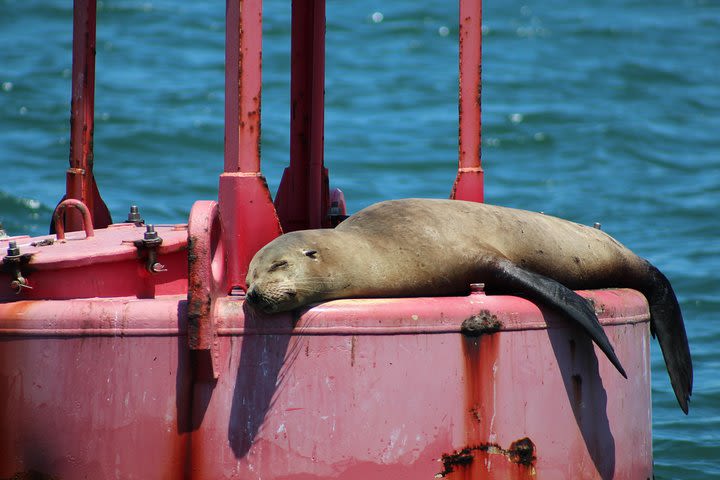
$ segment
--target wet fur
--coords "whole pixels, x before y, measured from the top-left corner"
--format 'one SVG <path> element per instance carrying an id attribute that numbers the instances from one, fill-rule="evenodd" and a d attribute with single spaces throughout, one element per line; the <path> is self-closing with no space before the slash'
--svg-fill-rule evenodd
<path id="1" fill-rule="evenodd" d="M 516 293 L 560 311 L 581 325 L 621 373 L 625 373 L 591 306 L 572 290 L 618 287 L 629 287 L 641 291 L 648 299 L 651 315 L 651 330 L 658 338 L 678 402 L 686 414 L 692 387 L 692 364 L 682 316 L 674 293 L 666 277 L 656 268 L 600 230 L 542 214 L 483 204 L 450 200 L 406 199 L 383 202 L 371 206 L 350 217 L 333 230 L 307 230 L 283 235 L 260 250 L 251 262 L 248 275 L 248 303 L 268 312 L 288 311 L 312 303 L 339 298 L 463 295 L 468 293 L 470 283 L 485 282 L 488 293 Z"/>

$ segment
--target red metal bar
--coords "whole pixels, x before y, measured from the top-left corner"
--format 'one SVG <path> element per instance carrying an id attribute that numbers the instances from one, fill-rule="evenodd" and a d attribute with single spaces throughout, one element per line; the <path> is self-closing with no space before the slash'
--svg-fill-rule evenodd
<path id="1" fill-rule="evenodd" d="M 75 0 L 73 22 L 73 53 L 72 72 L 70 166 L 66 174 L 66 194 L 64 198 L 73 198 L 81 201 L 87 206 L 97 227 L 103 228 L 112 223 L 108 209 L 99 195 L 92 171 L 93 167 L 94 101 L 95 78 L 96 24 L 96 0 Z M 74 231 L 83 229 L 80 214 L 67 212 L 65 222 L 66 231 Z"/>
<path id="2" fill-rule="evenodd" d="M 481 123 L 482 21 L 482 2 L 478 0 L 460 0 L 459 37 L 459 161 L 458 174 L 452 189 L 451 198 L 481 202 L 484 198 L 483 177 L 481 162 Z"/>
<path id="3" fill-rule="evenodd" d="M 96 46 L 96 0 L 75 0 L 74 7 L 72 81 L 71 116 L 70 167 L 67 173 L 67 194 L 69 198 L 77 198 L 84 202 L 90 191 L 91 186 L 86 172 L 88 168 L 92 168 L 93 158 L 92 144 L 94 129 L 95 52 Z"/>
<path id="4" fill-rule="evenodd" d="M 329 195 L 327 170 L 324 166 L 324 86 L 325 64 L 325 0 L 294 0 L 292 4 L 291 91 L 291 128 L 290 165 L 284 172 L 275 203 L 285 231 L 329 226 L 327 212 Z"/>
<path id="5" fill-rule="evenodd" d="M 281 233 L 279 221 L 265 180 L 260 171 L 262 12 L 262 0 L 226 0 L 226 74 L 225 97 L 225 150 L 224 173 L 220 176 L 219 195 L 220 216 L 222 221 L 224 244 L 227 250 L 227 292 L 234 286 L 245 287 L 245 277 L 250 260 L 257 250 Z"/>
<path id="6" fill-rule="evenodd" d="M 225 173 L 241 172 L 246 173 L 260 173 L 260 132 L 261 94 L 262 4 L 260 0 L 250 1 L 228 0 L 226 4 L 226 78 L 225 91 L 226 95 L 225 118 Z"/>

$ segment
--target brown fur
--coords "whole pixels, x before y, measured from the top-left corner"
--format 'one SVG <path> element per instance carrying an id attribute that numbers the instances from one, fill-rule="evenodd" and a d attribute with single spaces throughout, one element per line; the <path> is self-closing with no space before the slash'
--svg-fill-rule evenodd
<path id="1" fill-rule="evenodd" d="M 393 297 L 435 295 L 456 295 L 468 293 L 470 283 L 481 281 L 487 276 L 489 264 L 500 256 L 522 267 L 552 278 L 572 289 L 636 285 L 648 271 L 645 262 L 602 231 L 542 214 L 484 204 L 451 200 L 408 199 L 382 202 L 371 206 L 352 216 L 333 230 L 307 230 L 283 235 L 259 251 L 251 263 L 247 280 L 253 295 L 271 295 L 279 300 L 268 305 L 267 311 L 286 311 L 311 303 L 337 298 L 358 297 Z M 288 265 L 269 271 L 272 262 L 286 260 Z M 311 279 L 297 290 L 293 283 L 299 278 Z M 317 250 L 316 259 L 303 255 L 302 250 Z M 289 297 L 280 292 L 298 290 Z"/>

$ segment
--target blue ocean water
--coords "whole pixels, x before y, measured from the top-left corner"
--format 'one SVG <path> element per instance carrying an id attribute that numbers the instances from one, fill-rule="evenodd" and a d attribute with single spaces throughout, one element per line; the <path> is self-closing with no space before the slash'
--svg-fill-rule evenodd
<path id="1" fill-rule="evenodd" d="M 680 413 L 670 389 L 659 349 L 653 346 L 653 417 L 656 479 L 720 479 L 720 358 L 714 349 L 720 340 L 720 241 L 720 87 L 720 3 L 713 0 L 568 2 L 527 0 L 484 3 L 483 156 L 487 202 L 546 212 L 583 223 L 602 222 L 604 229 L 661 268 L 672 281 L 683 309 L 695 363 L 695 387 L 689 417 Z M 139 204 L 145 218 L 156 223 L 184 222 L 195 199 L 215 199 L 223 154 L 224 2 L 120 1 L 99 1 L 98 19 L 95 171 L 101 193 L 116 219 L 124 218 L 130 203 Z M 457 158 L 457 11 L 452 2 L 368 1 L 327 2 L 326 157 L 333 185 L 344 189 L 351 212 L 382 199 L 414 196 L 447 197 L 454 178 Z M 45 234 L 52 209 L 62 195 L 68 159 L 72 1 L 0 0 L 0 213 L 0 221 L 9 233 Z M 263 170 L 274 193 L 289 157 L 289 1 L 267 0 L 264 9 Z"/>

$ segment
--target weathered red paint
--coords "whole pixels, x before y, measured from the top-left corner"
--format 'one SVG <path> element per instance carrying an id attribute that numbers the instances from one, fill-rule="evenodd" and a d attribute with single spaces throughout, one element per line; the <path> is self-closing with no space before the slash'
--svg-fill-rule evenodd
<path id="1" fill-rule="evenodd" d="M 99 193 L 93 174 L 94 99 L 95 87 L 96 23 L 96 0 L 75 0 L 73 12 L 73 45 L 70 152 L 70 166 L 66 174 L 66 193 L 63 199 L 77 199 L 87 206 L 96 227 L 103 228 L 112 223 L 111 216 Z M 69 213 L 64 216 L 66 231 L 76 231 L 82 228 L 80 216 L 75 213 Z"/>
<path id="2" fill-rule="evenodd" d="M 33 472 L 57 479 L 94 478 L 140 478 L 175 479 L 184 478 L 189 438 L 185 413 L 189 407 L 189 369 L 187 348 L 179 342 L 178 311 L 184 296 L 154 301 L 131 299 L 91 299 L 60 301 L 22 301 L 0 304 L 0 443 L 0 478 L 13 478 L 22 472 Z"/>
<path id="3" fill-rule="evenodd" d="M 455 199 L 482 202 L 484 198 L 484 182 L 481 161 L 481 118 L 482 26 L 482 2 L 475 0 L 460 0 L 459 32 L 459 152 L 458 173 L 451 192 L 451 198 Z"/>
<path id="4" fill-rule="evenodd" d="M 465 356 L 465 402 L 466 412 L 465 447 L 456 452 L 442 455 L 443 471 L 439 473 L 443 478 L 466 479 L 482 478 L 492 474 L 493 478 L 524 479 L 534 478 L 536 473 L 535 466 L 536 461 L 534 443 L 526 437 L 516 441 L 506 448 L 496 443 L 492 429 L 496 406 L 495 378 L 499 352 L 499 332 L 503 331 L 503 323 L 491 311 L 483 310 L 463 322 L 462 348 Z M 474 295 L 482 295 L 479 291 Z"/>
<path id="5" fill-rule="evenodd" d="M 151 299 L 120 298 L 0 303 L 0 413 L 0 479 L 31 469 L 64 478 L 238 478 L 301 479 L 432 478 L 446 469 L 442 459 L 467 449 L 467 468 L 445 473 L 446 478 L 485 478 L 489 468 L 495 478 L 559 478 L 647 478 L 651 472 L 648 310 L 643 296 L 627 289 L 580 293 L 595 300 L 603 324 L 629 376 L 624 380 L 583 334 L 552 313 L 516 297 L 473 295 L 449 298 L 341 300 L 319 305 L 299 315 L 255 316 L 237 296 L 217 298 L 215 308 L 219 377 L 215 380 L 193 378 L 184 294 Z M 463 322 L 474 315 L 494 315 L 503 327 L 472 342 L 461 330 Z M 519 457 L 525 437 L 535 445 L 528 465 Z M 582 375 L 582 401 L 576 397 L 571 378 Z"/>
<path id="6" fill-rule="evenodd" d="M 156 226 L 156 230 L 163 239 L 163 243 L 158 249 L 158 261 L 165 265 L 167 271 L 154 274 L 147 272 L 144 258 L 133 243 L 143 238 L 145 227 L 132 224 L 114 224 L 107 228 L 94 231 L 94 235 L 88 237 L 82 232 L 71 232 L 66 234 L 64 240 L 57 240 L 55 236 L 31 237 L 13 237 L 0 240 L 0 262 L 4 258 L 9 242 L 16 241 L 22 255 L 29 255 L 30 260 L 22 266 L 22 273 L 31 288 L 23 288 L 19 293 L 11 287 L 12 277 L 11 272 L 0 272 L 0 302 L 23 300 L 88 298 L 93 297 L 124 297 L 151 298 L 157 295 L 187 293 L 187 225 Z"/>
<path id="7" fill-rule="evenodd" d="M 602 478 L 608 467 L 590 453 L 608 439 L 600 432 L 591 433 L 577 422 L 565 382 L 573 371 L 584 372 L 597 383 L 584 408 L 607 418 L 607 428 L 615 438 L 613 448 L 605 448 L 606 457 L 614 460 L 613 478 L 632 479 L 651 472 L 650 447 L 647 305 L 637 292 L 623 290 L 582 293 L 594 299 L 612 342 L 625 345 L 617 351 L 624 364 L 632 369 L 629 382 L 622 378 L 588 340 L 576 354 L 574 370 L 568 370 L 569 360 L 561 342 L 585 340 L 583 335 L 555 316 L 522 299 L 479 295 L 455 298 L 344 300 L 324 303 L 295 318 L 288 314 L 257 318 L 238 301 L 220 300 L 217 307 L 222 372 L 202 411 L 203 426 L 192 436 L 210 451 L 226 441 L 229 451 L 204 455 L 194 451 L 193 471 L 201 476 L 227 478 L 257 475 L 266 478 L 431 478 L 443 470 L 442 456 L 468 447 L 468 440 L 476 440 L 473 470 L 486 476 L 488 467 L 499 478 Z M 483 314 L 497 317 L 503 328 L 492 336 L 496 350 L 479 348 L 477 363 L 463 353 L 461 326 L 466 318 Z M 535 465 L 512 461 L 523 438 L 534 442 Z M 477 402 L 484 412 L 469 411 Z M 601 386 L 615 395 L 609 399 Z"/>
<path id="8" fill-rule="evenodd" d="M 227 283 L 225 277 L 226 268 L 224 244 L 218 206 L 216 202 L 197 201 L 191 210 L 188 228 L 188 300 L 187 304 L 188 326 L 188 346 L 195 351 L 198 364 L 196 374 L 216 379 L 219 374 L 216 331 L 214 309 L 216 299 L 226 294 L 225 290 Z"/>
<path id="9" fill-rule="evenodd" d="M 329 226 L 327 215 L 329 190 L 327 170 L 324 166 L 324 88 L 325 66 L 325 0 L 300 0 L 292 2 L 291 92 L 290 139 L 290 166 L 285 169 L 275 202 L 284 232 Z"/>

